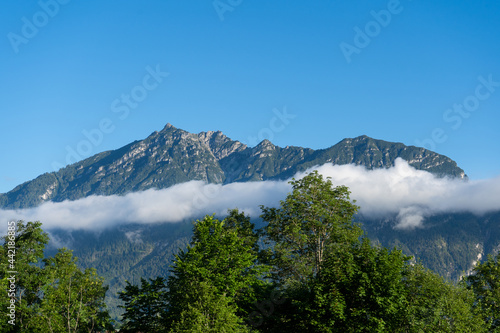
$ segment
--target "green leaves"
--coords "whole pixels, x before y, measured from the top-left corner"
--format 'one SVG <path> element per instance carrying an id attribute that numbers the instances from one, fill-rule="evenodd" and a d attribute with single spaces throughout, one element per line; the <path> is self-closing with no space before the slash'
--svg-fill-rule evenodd
<path id="1" fill-rule="evenodd" d="M 168 280 L 169 317 L 174 325 L 180 325 L 179 318 L 200 317 L 203 312 L 207 318 L 206 329 L 215 329 L 219 323 L 218 313 L 225 313 L 226 319 L 240 326 L 241 320 L 233 321 L 230 317 L 246 313 L 248 298 L 251 294 L 249 287 L 261 285 L 264 283 L 261 279 L 267 268 L 257 263 L 257 248 L 256 242 L 258 238 L 253 230 L 253 226 L 245 216 L 233 209 L 227 219 L 220 221 L 211 216 L 207 216 L 202 220 L 195 222 L 194 233 L 191 245 L 177 256 L 172 271 L 173 275 Z M 200 304 L 198 308 L 193 308 L 193 303 Z"/>
<path id="2" fill-rule="evenodd" d="M 403 282 L 407 306 L 402 315 L 402 323 L 400 332 L 420 332 L 424 331 L 439 332 L 487 332 L 486 326 L 479 314 L 473 307 L 474 301 L 472 293 L 461 286 L 445 281 L 442 277 L 420 265 L 411 265 L 406 267 Z"/>
<path id="3" fill-rule="evenodd" d="M 102 329 L 112 329 L 111 322 L 103 299 L 108 288 L 103 286 L 103 278 L 97 275 L 95 269 L 89 269 L 82 271 L 76 266 L 76 259 L 69 250 L 63 248 L 53 257 L 43 259 L 43 250 L 48 241 L 48 236 L 41 228 L 41 222 L 29 222 L 25 224 L 21 221 L 17 223 L 16 238 L 16 295 L 16 325 L 14 330 L 34 332 L 90 332 Z M 0 277 L 4 282 L 9 270 L 4 260 L 0 265 Z M 0 300 L 1 305 L 8 302 L 7 295 L 2 293 Z M 7 251 L 7 242 L 0 250 L 4 255 Z"/>
<path id="4" fill-rule="evenodd" d="M 236 315 L 237 309 L 233 298 L 220 293 L 213 285 L 206 281 L 196 283 L 196 288 L 191 289 L 185 296 L 189 301 L 184 304 L 178 318 L 173 321 L 170 332 L 197 332 L 202 333 L 209 332 L 213 333 L 224 332 L 249 332 L 244 324 L 242 319 Z"/>
<path id="5" fill-rule="evenodd" d="M 248 332 L 250 324 L 257 331 L 270 332 L 487 332 L 485 321 L 491 326 L 497 323 L 499 275 L 498 262 L 491 259 L 476 269 L 476 275 L 469 278 L 470 288 L 476 291 L 476 299 L 472 291 L 446 281 L 433 272 L 411 262 L 411 258 L 397 249 L 390 250 L 372 245 L 352 219 L 358 208 L 350 198 L 348 189 L 343 186 L 333 187 L 332 182 L 313 171 L 302 179 L 292 181 L 293 190 L 278 208 L 262 207 L 262 217 L 268 224 L 262 231 L 255 231 L 250 219 L 236 210 L 231 211 L 228 217 L 221 221 L 210 215 L 194 224 L 193 238 L 187 249 L 179 253 L 172 268 L 172 274 L 166 283 L 168 291 L 164 290 L 164 281 L 160 280 L 156 289 L 154 280 L 147 282 L 143 280 L 141 287 L 128 285 L 120 297 L 126 302 L 125 308 L 128 321 L 125 327 L 151 332 Z M 149 315 L 163 320 L 160 329 L 143 326 L 127 326 L 131 322 L 146 322 Z M 259 237 L 265 238 L 268 248 L 263 251 L 258 250 Z M 279 301 L 271 295 L 280 292 Z"/>
<path id="6" fill-rule="evenodd" d="M 398 249 L 393 250 L 372 246 L 369 240 L 363 236 L 360 227 L 352 222 L 352 218 L 358 207 L 350 201 L 348 188 L 342 186 L 334 187 L 329 179 L 325 180 L 315 171 L 302 179 L 292 181 L 293 190 L 281 204 L 279 208 L 263 208 L 262 218 L 268 222 L 265 235 L 271 247 L 267 252 L 267 259 L 273 266 L 274 279 L 291 301 L 279 310 L 277 314 L 280 318 L 270 331 L 355 332 L 481 332 L 485 330 L 484 323 L 473 308 L 472 294 L 459 286 L 455 286 L 431 272 L 410 264 L 411 257 L 406 256 Z"/>
<path id="7" fill-rule="evenodd" d="M 285 285 L 305 283 L 319 273 L 322 263 L 333 248 L 338 248 L 355 241 L 361 236 L 362 232 L 360 227 L 352 223 L 352 218 L 358 208 L 349 198 L 350 191 L 344 186 L 334 187 L 329 179 L 325 180 L 318 172 L 314 171 L 301 179 L 291 181 L 293 190 L 281 204 L 279 208 L 273 208 L 261 207 L 263 213 L 261 216 L 268 225 L 265 230 L 268 243 L 275 245 L 269 254 L 269 260 L 275 265 L 274 278 Z"/>
<path id="8" fill-rule="evenodd" d="M 397 250 L 389 251 L 384 248 L 378 248 L 371 246 L 368 239 L 364 239 L 360 242 L 354 242 L 344 251 L 333 253 L 326 259 L 322 266 L 321 274 L 311 282 L 311 300 L 303 305 L 303 310 L 308 318 L 304 326 L 313 327 L 316 332 L 392 332 L 399 324 L 401 312 L 405 307 L 404 287 L 401 281 L 406 260 L 410 259 Z"/>
<path id="9" fill-rule="evenodd" d="M 469 289 L 473 291 L 475 296 L 475 305 L 482 314 L 484 320 L 487 324 L 491 332 L 500 332 L 500 253 L 495 258 L 489 255 L 486 261 L 477 265 L 474 269 L 473 274 L 467 277 L 465 281 Z"/>
<path id="10" fill-rule="evenodd" d="M 95 269 L 88 269 L 81 271 L 76 264 L 76 258 L 72 256 L 72 251 L 63 248 L 52 258 L 44 259 L 44 269 L 47 273 L 47 279 L 44 288 L 44 296 L 41 303 L 40 312 L 46 320 L 50 330 L 56 331 L 78 332 L 88 330 L 93 330 L 110 327 L 109 315 L 107 313 L 104 298 L 108 287 L 103 286 L 104 279 L 96 274 Z"/>
<path id="11" fill-rule="evenodd" d="M 141 286 L 132 285 L 128 281 L 124 291 L 119 293 L 119 298 L 123 301 L 125 305 L 119 306 L 125 310 L 122 319 L 124 325 L 120 328 L 124 332 L 161 332 L 164 327 L 165 313 L 167 309 L 168 303 L 166 299 L 166 288 L 165 279 L 161 277 L 148 281 L 141 277 Z"/>

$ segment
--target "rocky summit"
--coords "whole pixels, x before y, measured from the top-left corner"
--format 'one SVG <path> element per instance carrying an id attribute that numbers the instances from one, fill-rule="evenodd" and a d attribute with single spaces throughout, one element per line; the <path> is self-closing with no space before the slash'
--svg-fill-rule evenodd
<path id="1" fill-rule="evenodd" d="M 161 131 L 153 133 L 144 140 L 136 141 L 116 150 L 103 152 L 54 172 L 44 174 L 15 188 L 8 193 L 0 194 L 0 208 L 21 208 L 34 207 L 46 201 L 74 200 L 91 195 L 119 195 L 154 188 L 160 189 L 191 180 L 201 180 L 210 183 L 224 183 L 282 179 L 286 179 L 313 166 L 328 163 L 339 165 L 346 164 L 362 165 L 370 169 L 391 167 L 398 156 L 417 169 L 428 171 L 439 176 L 466 177 L 464 171 L 450 158 L 422 148 L 378 140 L 365 136 L 345 139 L 328 148 L 316 150 L 294 146 L 278 147 L 266 139 L 254 147 L 249 147 L 238 141 L 232 140 L 219 131 L 210 131 L 193 134 L 168 124 Z"/>

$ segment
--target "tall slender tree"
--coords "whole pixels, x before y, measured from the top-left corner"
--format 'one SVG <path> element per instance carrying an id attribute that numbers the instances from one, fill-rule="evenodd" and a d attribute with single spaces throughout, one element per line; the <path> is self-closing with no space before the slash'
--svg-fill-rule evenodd
<path id="1" fill-rule="evenodd" d="M 313 171 L 301 179 L 291 181 L 292 191 L 281 204 L 279 208 L 261 206 L 263 220 L 268 223 L 265 229 L 265 234 L 270 246 L 267 257 L 274 266 L 274 278 L 284 285 L 305 283 L 319 273 L 323 262 L 329 253 L 335 248 L 345 247 L 356 241 L 362 234 L 362 230 L 359 225 L 353 223 L 352 219 L 359 207 L 355 205 L 355 201 L 350 201 L 350 193 L 347 187 L 343 186 L 334 187 L 330 179 L 325 179 L 317 171 Z"/>

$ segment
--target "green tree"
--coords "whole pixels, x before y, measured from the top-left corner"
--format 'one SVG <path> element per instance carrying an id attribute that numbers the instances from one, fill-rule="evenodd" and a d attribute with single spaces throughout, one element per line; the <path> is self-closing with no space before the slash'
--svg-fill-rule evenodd
<path id="1" fill-rule="evenodd" d="M 255 225 L 251 221 L 250 217 L 237 209 L 230 209 L 228 212 L 228 216 L 224 220 L 224 228 L 234 231 L 243 241 L 244 246 L 245 246 L 253 251 L 251 254 L 258 255 L 259 251 L 259 243 L 260 236 L 259 232 L 255 229 Z"/>
<path id="2" fill-rule="evenodd" d="M 196 323 L 205 323 L 204 329 L 209 331 L 219 329 L 229 332 L 241 331 L 246 329 L 241 319 L 233 317 L 238 313 L 244 315 L 246 312 L 245 308 L 239 306 L 240 302 L 250 301 L 254 288 L 265 283 L 262 278 L 266 268 L 257 263 L 257 254 L 253 247 L 253 241 L 248 238 L 249 229 L 243 227 L 232 219 L 220 221 L 211 216 L 206 216 L 203 220 L 197 221 L 194 226 L 194 234 L 190 245 L 185 251 L 181 251 L 176 257 L 172 270 L 172 274 L 167 283 L 169 291 L 168 295 L 169 307 L 168 311 L 169 325 L 178 328 L 181 323 L 185 324 L 189 322 L 188 318 L 197 318 Z M 195 308 L 193 304 L 198 304 Z"/>
<path id="3" fill-rule="evenodd" d="M 312 283 L 312 294 L 311 301 L 304 304 L 305 309 L 302 313 L 307 314 L 301 322 L 305 330 L 310 329 L 315 332 L 393 332 L 400 326 L 401 312 L 405 307 L 404 287 L 402 282 L 404 267 L 410 258 L 404 255 L 399 250 L 389 250 L 372 246 L 366 237 L 360 242 L 354 242 L 348 250 L 329 255 L 322 265 L 321 273 Z"/>
<path id="4" fill-rule="evenodd" d="M 208 333 L 231 332 L 249 332 L 249 329 L 243 324 L 243 320 L 236 314 L 237 308 L 230 297 L 220 294 L 214 286 L 205 281 L 203 282 L 198 282 L 195 289 L 190 290 L 186 297 L 189 301 L 181 312 L 179 318 L 172 324 L 171 332 Z"/>
<path id="5" fill-rule="evenodd" d="M 418 264 L 406 266 L 403 279 L 404 291 L 407 305 L 401 316 L 403 320 L 401 327 L 396 332 L 486 332 L 487 329 L 478 311 L 473 307 L 474 301 L 474 294 L 460 285 L 455 285 L 450 282 L 445 281 L 442 277 Z"/>
<path id="6" fill-rule="evenodd" d="M 486 261 L 478 264 L 474 269 L 472 274 L 465 279 L 468 288 L 474 292 L 476 300 L 475 305 L 482 314 L 484 320 L 488 327 L 490 332 L 500 332 L 500 253 L 495 257 L 489 255 Z"/>
<path id="7" fill-rule="evenodd" d="M 160 276 L 155 279 L 150 279 L 150 281 L 141 278 L 141 286 L 133 285 L 128 282 L 125 290 L 119 293 L 119 297 L 124 303 L 121 308 L 125 309 L 122 319 L 123 325 L 120 330 L 124 332 L 160 332 L 165 329 L 164 322 L 165 311 L 168 305 L 166 298 L 166 280 Z"/>
<path id="8" fill-rule="evenodd" d="M 46 282 L 46 275 L 43 269 L 38 264 L 44 256 L 44 249 L 49 240 L 48 234 L 42 230 L 40 222 L 29 222 L 25 224 L 23 221 L 18 221 L 10 226 L 7 235 L 3 237 L 4 243 L 0 249 L 2 261 L 0 263 L 0 274 L 4 287 L 8 283 L 7 278 L 14 276 L 15 294 L 13 298 L 15 302 L 16 311 L 15 315 L 16 325 L 13 327 L 5 321 L 1 321 L 0 325 L 4 325 L 4 329 L 10 330 L 11 332 L 26 331 L 34 328 L 34 332 L 39 331 L 43 331 L 44 326 L 36 328 L 37 315 L 43 295 L 43 287 Z M 1 293 L 2 308 L 6 308 L 10 300 L 6 293 Z M 10 271 L 14 271 L 18 273 L 11 274 Z M 12 258 L 10 263 L 7 258 Z M 15 249 L 10 248 L 15 245 Z"/>
<path id="9" fill-rule="evenodd" d="M 291 181 L 292 191 L 280 204 L 279 208 L 260 206 L 263 213 L 260 217 L 268 224 L 264 229 L 264 240 L 269 246 L 262 256 L 265 262 L 272 266 L 272 277 L 275 284 L 275 290 L 281 290 L 289 301 L 275 305 L 274 314 L 265 320 L 262 326 L 271 331 L 295 330 L 299 326 L 304 332 L 313 329 L 308 319 L 312 313 L 310 305 L 315 300 L 316 292 L 321 288 L 318 282 L 327 261 L 329 257 L 335 254 L 348 252 L 353 244 L 357 244 L 363 232 L 359 225 L 353 223 L 352 219 L 358 208 L 350 198 L 350 193 L 347 187 L 343 186 L 334 187 L 330 179 L 325 179 L 315 170 L 301 179 Z"/>
<path id="10" fill-rule="evenodd" d="M 300 180 L 291 180 L 292 191 L 281 204 L 279 208 L 261 206 L 263 220 L 268 223 L 265 229 L 265 235 L 268 242 L 272 246 L 268 252 L 268 258 L 274 269 L 274 278 L 283 286 L 306 283 L 320 272 L 322 263 L 330 252 L 335 248 L 339 249 L 357 241 L 362 234 L 362 229 L 351 221 L 358 208 L 350 199 L 348 187 L 342 186 L 333 187 L 330 179 L 325 180 L 317 171 L 313 171 Z"/>
<path id="11" fill-rule="evenodd" d="M 262 208 L 264 221 L 268 222 L 265 233 L 270 245 L 266 258 L 272 264 L 275 281 L 284 291 L 289 300 L 275 310 L 276 319 L 263 322 L 268 331 L 335 332 L 484 332 L 484 325 L 474 309 L 472 293 L 459 286 L 448 283 L 435 274 L 410 264 L 410 257 L 403 255 L 400 250 L 390 250 L 373 246 L 352 219 L 358 208 L 350 201 L 348 189 L 343 186 L 333 187 L 329 179 L 325 180 L 315 171 L 300 180 L 292 180 L 293 190 L 281 204 L 279 208 Z"/>
<path id="12" fill-rule="evenodd" d="M 46 271 L 47 280 L 43 288 L 44 296 L 41 303 L 40 310 L 41 319 L 47 323 L 49 332 L 93 332 L 103 329 L 111 329 L 109 316 L 104 301 L 105 295 L 108 288 L 103 285 L 104 279 L 96 274 L 95 269 L 80 270 L 76 264 L 77 258 L 72 255 L 72 251 L 62 247 L 54 257 L 44 259 L 44 271 Z"/>
<path id="13" fill-rule="evenodd" d="M 16 223 L 15 230 L 9 231 L 0 250 L 2 254 L 2 258 L 6 259 L 10 244 L 15 244 L 15 281 L 16 290 L 13 297 L 16 301 L 16 326 L 3 326 L 4 332 L 93 332 L 103 329 L 112 329 L 111 322 L 104 303 L 104 299 L 107 288 L 103 286 L 103 279 L 97 275 L 93 269 L 82 271 L 76 266 L 76 259 L 69 250 L 62 249 L 52 258 L 46 258 L 42 260 L 45 246 L 49 240 L 48 235 L 42 230 L 40 222 L 31 222 L 25 223 L 21 221 Z M 10 275 L 9 271 L 13 270 L 8 261 L 4 259 L 0 265 L 0 277 L 3 285 Z M 10 301 L 7 294 L 1 294 L 0 301 L 3 304 Z"/>

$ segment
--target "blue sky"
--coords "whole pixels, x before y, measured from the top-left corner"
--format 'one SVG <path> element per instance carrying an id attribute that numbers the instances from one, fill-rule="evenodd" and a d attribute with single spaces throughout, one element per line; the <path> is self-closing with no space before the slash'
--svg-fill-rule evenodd
<path id="1" fill-rule="evenodd" d="M 15 186 L 76 158 L 68 158 L 68 150 L 82 158 L 144 138 L 168 123 L 191 132 L 220 130 L 233 139 L 251 144 L 266 137 L 279 146 L 294 145 L 316 148 L 326 148 L 345 138 L 366 134 L 375 138 L 430 148 L 455 160 L 472 179 L 486 179 L 500 174 L 500 42 L 500 2 L 495 0 L 481 1 L 297 1 L 223 0 L 183 1 L 177 0 L 125 1 L 64 0 L 20 1 L 6 0 L 0 15 L 0 90 L 1 94 L 0 145 L 0 192 L 7 192 Z"/>

